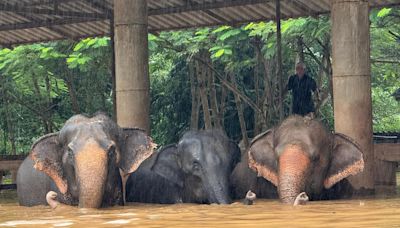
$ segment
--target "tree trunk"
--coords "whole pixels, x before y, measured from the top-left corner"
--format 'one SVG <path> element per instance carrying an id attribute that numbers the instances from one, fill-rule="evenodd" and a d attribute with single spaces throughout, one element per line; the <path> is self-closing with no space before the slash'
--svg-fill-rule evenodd
<path id="1" fill-rule="evenodd" d="M 40 101 L 42 98 L 40 91 L 40 89 L 39 85 L 38 80 L 35 74 L 32 74 L 32 81 L 35 95 L 37 100 L 40 102 Z M 45 109 L 41 103 L 39 109 L 39 113 L 38 111 L 39 116 L 41 119 L 44 126 L 45 132 L 46 134 L 49 133 L 48 130 L 49 129 L 47 119 L 45 116 Z"/>
<path id="2" fill-rule="evenodd" d="M 52 115 L 52 111 L 53 107 L 51 97 L 51 85 L 49 77 L 47 73 L 45 76 L 45 80 L 47 96 L 47 101 L 45 105 L 47 107 L 45 112 L 43 114 L 46 120 L 47 124 L 47 132 L 45 133 L 49 133 L 53 132 L 53 124 L 51 120 Z"/>
<path id="3" fill-rule="evenodd" d="M 13 122 L 11 119 L 10 111 L 9 106 L 9 102 L 7 98 L 4 99 L 5 109 L 5 114 L 7 129 L 8 134 L 8 138 L 11 144 L 11 155 L 16 155 L 16 146 L 15 133 L 14 129 Z"/>
<path id="4" fill-rule="evenodd" d="M 189 61 L 189 74 L 191 87 L 191 91 L 192 101 L 190 129 L 196 130 L 198 129 L 199 113 L 199 96 L 196 78 L 195 72 L 196 72 L 194 68 L 195 68 L 194 63 L 192 60 L 190 63 Z"/>
<path id="5" fill-rule="evenodd" d="M 255 119 L 254 128 L 254 136 L 255 136 L 262 132 L 266 120 L 265 111 L 263 105 L 263 101 L 260 97 L 260 70 L 262 62 L 262 56 L 259 47 L 261 41 L 257 39 L 255 46 L 256 63 L 254 71 L 254 79 L 255 81 L 254 88 L 256 96 L 256 103 L 259 108 L 262 112 L 256 112 L 258 111 L 254 110 L 254 121 Z M 264 89 L 264 93 L 267 93 L 266 89 Z"/>
<path id="6" fill-rule="evenodd" d="M 111 56 L 111 73 L 112 91 L 113 111 L 113 120 L 116 121 L 117 121 L 117 116 L 116 97 L 116 83 L 115 64 L 115 48 L 114 35 L 115 37 L 114 30 L 114 16 L 113 14 L 110 18 L 110 36 Z"/>
<path id="7" fill-rule="evenodd" d="M 209 109 L 208 97 L 207 96 L 206 85 L 207 71 L 205 66 L 198 61 L 196 61 L 197 65 L 196 67 L 198 80 L 199 84 L 199 89 L 203 111 L 205 127 L 205 129 L 211 129 L 212 127 Z"/>
<path id="8" fill-rule="evenodd" d="M 241 129 L 243 144 L 244 144 L 244 148 L 247 148 L 249 144 L 248 139 L 247 131 L 246 126 L 244 115 L 244 113 L 242 103 L 238 95 L 236 94 L 234 94 L 235 101 L 238 114 L 239 121 Z M 235 77 L 231 72 L 230 74 L 229 73 L 230 77 L 232 83 L 235 88 L 237 88 L 237 85 Z"/>
<path id="9" fill-rule="evenodd" d="M 262 127 L 263 130 L 267 130 L 266 129 L 273 124 L 270 120 L 273 119 L 274 108 L 273 97 L 273 92 L 271 84 L 272 84 L 271 69 L 271 60 L 268 60 L 262 55 L 261 50 L 261 46 L 257 46 L 256 50 L 258 54 L 260 65 L 262 63 L 263 68 L 264 84 L 264 93 L 262 99 L 262 108 L 264 121 L 264 125 Z"/>
<path id="10" fill-rule="evenodd" d="M 300 62 L 304 63 L 305 59 L 304 53 L 303 42 L 302 38 L 303 37 L 299 36 L 297 38 L 297 52 L 296 61 L 295 65 L 296 64 L 299 62 Z"/>
<path id="11" fill-rule="evenodd" d="M 4 80 L 1 80 L 1 93 L 2 103 L 4 107 L 5 120 L 4 127 L 4 148 L 6 151 L 7 145 L 7 140 L 9 140 L 11 144 L 11 154 L 14 155 L 16 154 L 16 143 L 14 131 L 13 121 L 11 120 L 11 116 L 9 106 L 9 101 L 6 89 L 5 87 L 6 83 Z M 3 79 L 3 77 L 0 78 Z"/>
<path id="12" fill-rule="evenodd" d="M 279 120 L 283 120 L 284 115 L 283 110 L 283 86 L 282 65 L 282 55 L 281 51 L 282 47 L 281 40 L 281 25 L 280 20 L 281 16 L 280 9 L 280 0 L 276 0 L 276 14 L 277 34 L 277 74 L 276 72 L 278 83 L 278 97 L 279 105 L 278 103 L 279 111 Z"/>
<path id="13" fill-rule="evenodd" d="M 228 94 L 226 93 L 228 92 L 225 86 L 221 86 L 221 95 L 219 109 L 219 118 L 221 121 L 221 126 L 223 129 L 224 125 L 224 116 L 226 108 L 226 99 Z M 224 80 L 227 80 L 227 74 L 225 73 L 223 77 Z"/>
<path id="14" fill-rule="evenodd" d="M 210 68 L 205 68 L 207 69 L 208 77 L 208 85 L 210 93 L 210 101 L 212 113 L 212 120 L 214 128 L 221 128 L 221 121 L 219 118 L 219 112 L 217 102 L 217 95 L 215 85 L 215 78 L 213 72 Z M 207 57 L 208 57 L 209 64 L 211 64 L 211 60 L 208 55 Z"/>
<path id="15" fill-rule="evenodd" d="M 68 90 L 69 95 L 71 100 L 72 109 L 74 113 L 75 114 L 76 114 L 80 113 L 80 109 L 78 103 L 76 93 L 72 82 L 73 76 L 72 72 L 68 70 L 67 72 L 68 72 L 64 79 L 66 83 Z"/>

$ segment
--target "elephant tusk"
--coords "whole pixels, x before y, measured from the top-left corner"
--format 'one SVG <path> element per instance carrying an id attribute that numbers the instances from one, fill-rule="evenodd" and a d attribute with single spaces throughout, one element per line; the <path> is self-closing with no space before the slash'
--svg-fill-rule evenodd
<path id="1" fill-rule="evenodd" d="M 252 205 L 254 201 L 256 198 L 256 194 L 250 190 L 246 193 L 245 199 L 243 200 L 243 204 L 246 205 Z"/>
<path id="2" fill-rule="evenodd" d="M 308 203 L 309 199 L 309 198 L 305 192 L 303 192 L 299 194 L 296 198 L 294 202 L 293 206 L 301 205 L 305 205 L 307 201 Z"/>
<path id="3" fill-rule="evenodd" d="M 48 204 L 49 204 L 52 209 L 55 209 L 59 204 L 59 203 L 56 199 L 57 195 L 58 195 L 57 193 L 53 191 L 49 191 L 46 195 L 46 200 Z"/>

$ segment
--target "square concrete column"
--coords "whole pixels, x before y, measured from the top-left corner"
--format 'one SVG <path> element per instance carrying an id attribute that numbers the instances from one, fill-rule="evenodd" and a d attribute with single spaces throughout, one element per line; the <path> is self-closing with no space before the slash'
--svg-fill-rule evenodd
<path id="1" fill-rule="evenodd" d="M 150 103 L 148 63 L 148 35 L 147 0 L 114 0 L 114 22 L 115 62 L 116 83 L 117 123 L 122 127 L 138 127 L 144 129 L 150 134 L 150 118 L 149 107 Z"/>
<path id="2" fill-rule="evenodd" d="M 333 91 L 334 105 L 335 131 L 350 136 L 358 142 L 364 154 L 365 167 L 362 173 L 349 179 L 353 186 L 359 189 L 363 188 L 369 192 L 373 192 L 374 186 L 374 158 L 372 136 L 372 115 L 371 92 L 370 59 L 369 10 L 368 0 L 331 0 L 332 42 Z"/>

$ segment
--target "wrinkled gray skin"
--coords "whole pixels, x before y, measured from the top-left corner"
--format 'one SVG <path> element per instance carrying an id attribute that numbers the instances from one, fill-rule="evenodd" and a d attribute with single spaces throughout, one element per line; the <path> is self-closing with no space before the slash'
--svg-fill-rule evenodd
<path id="1" fill-rule="evenodd" d="M 129 177 L 127 184 L 128 201 L 160 203 L 211 203 L 226 204 L 231 203 L 229 184 L 229 176 L 234 166 L 240 157 L 240 151 L 236 144 L 229 140 L 223 132 L 218 130 L 209 130 L 205 131 L 190 131 L 184 134 L 177 146 L 171 145 L 164 148 L 154 155 L 141 167 Z"/>
<path id="2" fill-rule="evenodd" d="M 350 138 L 342 134 L 333 134 L 327 130 L 320 121 L 306 117 L 294 115 L 286 119 L 277 127 L 261 134 L 254 139 L 248 151 L 249 161 L 249 165 L 258 175 L 263 177 L 277 187 L 279 197 L 283 203 L 292 204 L 300 193 L 304 192 L 309 196 L 311 200 L 319 199 L 335 185 L 341 182 L 350 175 L 354 175 L 362 171 L 364 166 L 363 155 L 358 145 Z"/>
<path id="3" fill-rule="evenodd" d="M 79 205 L 79 207 L 96 208 L 123 204 L 123 180 L 120 174 L 124 176 L 136 170 L 140 163 L 153 153 L 154 145 L 144 131 L 139 129 L 121 129 L 110 119 L 106 115 L 98 114 L 91 118 L 81 115 L 76 115 L 67 120 L 60 132 L 44 136 L 35 142 L 28 157 L 23 162 L 18 171 L 17 178 L 17 192 L 20 205 L 31 206 L 46 204 L 46 194 L 50 191 L 57 192 L 57 201 L 70 205 Z"/>

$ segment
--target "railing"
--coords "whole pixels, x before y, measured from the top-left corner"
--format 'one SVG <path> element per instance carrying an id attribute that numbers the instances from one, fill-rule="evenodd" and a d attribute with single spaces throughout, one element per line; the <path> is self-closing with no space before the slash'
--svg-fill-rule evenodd
<path id="1" fill-rule="evenodd" d="M 396 194 L 397 181 L 396 174 L 400 160 L 400 133 L 381 133 L 377 134 L 374 134 L 374 145 L 375 167 L 375 190 L 376 194 L 381 195 Z"/>
<path id="2" fill-rule="evenodd" d="M 15 189 L 16 187 L 16 179 L 17 171 L 19 167 L 23 161 L 25 159 L 26 155 L 0 155 L 0 190 L 7 189 Z M 10 171 L 11 175 L 12 183 L 10 184 L 2 184 L 2 180 L 4 171 Z"/>

